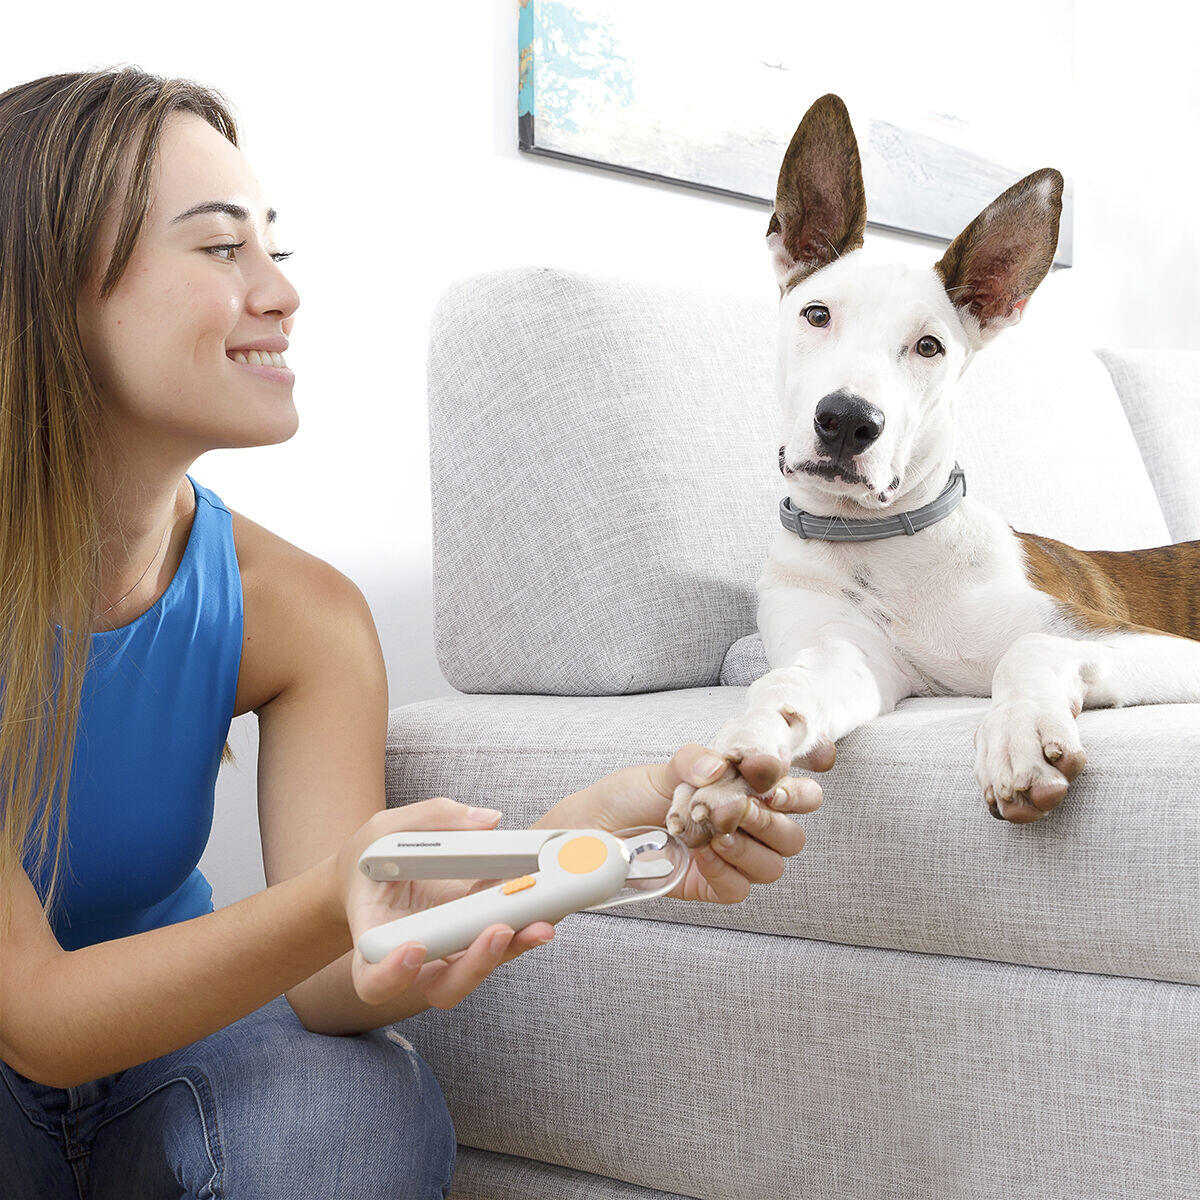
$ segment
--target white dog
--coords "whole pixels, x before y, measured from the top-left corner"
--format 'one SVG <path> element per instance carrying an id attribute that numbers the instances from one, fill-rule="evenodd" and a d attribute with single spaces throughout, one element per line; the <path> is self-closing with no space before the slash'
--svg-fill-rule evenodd
<path id="1" fill-rule="evenodd" d="M 951 404 L 954 386 L 978 349 L 1015 321 L 1050 267 L 1057 242 L 1063 180 L 1058 171 L 1045 167 L 1015 183 L 972 221 L 931 269 L 866 264 L 860 255 L 866 216 L 858 148 L 845 106 L 836 95 L 816 100 L 797 128 L 782 163 L 767 239 L 781 293 L 777 381 L 782 410 L 780 469 L 788 484 L 778 531 L 758 583 L 758 621 L 770 670 L 749 687 L 745 714 L 727 721 L 710 745 L 732 764 L 720 780 L 698 790 L 684 783 L 674 794 L 666 825 L 694 847 L 737 825 L 751 796 L 768 792 L 793 764 L 827 771 L 838 739 L 912 695 L 992 696 L 992 704 L 975 735 L 975 775 L 992 816 L 1015 822 L 1035 821 L 1059 805 L 1085 760 L 1075 720 L 1082 707 L 1200 701 L 1200 541 L 1122 553 L 1081 551 L 1048 538 L 1015 531 L 969 495 L 954 459 Z"/>

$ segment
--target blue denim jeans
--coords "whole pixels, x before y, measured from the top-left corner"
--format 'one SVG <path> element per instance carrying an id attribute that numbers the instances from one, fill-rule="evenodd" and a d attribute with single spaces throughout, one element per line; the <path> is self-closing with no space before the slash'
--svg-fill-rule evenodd
<path id="1" fill-rule="evenodd" d="M 253 1013 L 175 1052 L 66 1090 L 34 1082 L 0 1062 L 0 1200 L 165 1200 L 169 1197 L 295 1200 L 301 1197 L 365 1200 L 437 1200 L 449 1196 L 457 1140 L 441 1088 L 429 1067 L 394 1024 L 345 1038 L 306 1031 L 282 994 Z"/>

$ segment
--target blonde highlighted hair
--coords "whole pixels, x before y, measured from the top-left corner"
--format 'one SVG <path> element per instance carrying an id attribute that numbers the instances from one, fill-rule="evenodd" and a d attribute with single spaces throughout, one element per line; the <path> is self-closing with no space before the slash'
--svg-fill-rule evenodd
<path id="1" fill-rule="evenodd" d="M 84 678 L 91 650 L 91 629 L 100 596 L 102 528 L 93 504 L 93 465 L 104 421 L 98 393 L 82 349 L 75 309 L 82 286 L 97 280 L 101 301 L 112 294 L 130 259 L 150 206 L 152 171 L 164 125 L 172 113 L 187 112 L 205 119 L 236 147 L 239 135 L 229 102 L 219 93 L 187 80 L 161 78 L 131 66 L 46 76 L 0 92 L 0 883 L 6 889 L 35 843 L 39 867 L 49 860 L 50 813 L 57 796 L 58 829 L 49 888 L 43 900 L 48 915 L 58 899 L 67 823 L 67 794 Z M 124 200 L 110 262 L 92 261 L 102 214 Z M 133 163 L 124 195 L 118 194 L 127 151 Z M 9 906 L 1 905 L 0 924 L 9 931 Z M 227 741 L 221 761 L 234 761 Z"/>

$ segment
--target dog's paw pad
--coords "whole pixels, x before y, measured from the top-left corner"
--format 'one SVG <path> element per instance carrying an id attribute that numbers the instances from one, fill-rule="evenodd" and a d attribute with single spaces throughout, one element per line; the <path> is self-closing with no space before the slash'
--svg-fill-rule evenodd
<path id="1" fill-rule="evenodd" d="M 788 765 L 774 755 L 756 752 L 743 756 L 737 763 L 737 772 L 756 793 L 762 794 L 774 789 L 777 783 L 788 774 Z M 724 777 L 716 783 L 724 782 Z"/>
<path id="2" fill-rule="evenodd" d="M 836 746 L 831 740 L 821 740 L 803 754 L 796 764 L 804 769 L 822 772 L 830 770 L 834 765 L 836 758 Z"/>
<path id="3" fill-rule="evenodd" d="M 731 764 L 720 778 L 698 789 L 685 782 L 676 787 L 666 819 L 667 831 L 680 837 L 691 849 L 709 844 L 715 836 L 735 830 L 749 814 L 753 796 L 757 793 L 739 773 L 737 767 Z"/>
<path id="4" fill-rule="evenodd" d="M 991 816 L 1017 823 L 1033 822 L 1058 806 L 1066 796 L 1069 783 L 1081 772 L 1086 760 L 1070 710 L 1048 711 L 1032 701 L 1017 700 L 999 703 L 990 710 L 975 734 L 976 761 L 975 773 Z"/>

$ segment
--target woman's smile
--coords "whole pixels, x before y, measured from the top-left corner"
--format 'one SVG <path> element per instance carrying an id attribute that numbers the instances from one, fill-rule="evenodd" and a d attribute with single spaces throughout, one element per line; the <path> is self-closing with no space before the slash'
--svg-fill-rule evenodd
<path id="1" fill-rule="evenodd" d="M 255 349 L 243 350 L 239 349 L 226 351 L 226 358 L 243 369 L 275 382 L 292 383 L 295 377 L 294 372 L 289 369 L 281 352 Z"/>
<path id="2" fill-rule="evenodd" d="M 275 383 L 295 383 L 295 373 L 290 367 L 271 365 L 271 358 L 283 362 L 283 354 L 264 354 L 252 349 L 250 353 L 257 362 L 248 361 L 246 355 L 239 351 L 235 354 L 227 354 L 226 358 L 242 371 L 248 371 L 265 379 L 270 379 Z"/>

